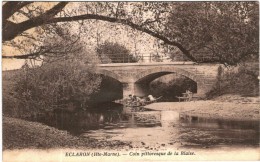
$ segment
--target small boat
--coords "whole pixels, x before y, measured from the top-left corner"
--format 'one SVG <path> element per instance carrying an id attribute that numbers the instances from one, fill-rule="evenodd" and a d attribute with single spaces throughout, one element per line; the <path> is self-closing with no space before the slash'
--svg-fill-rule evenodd
<path id="1" fill-rule="evenodd" d="M 143 105 L 139 102 L 132 102 L 130 103 L 124 104 L 125 106 L 130 107 L 136 107 L 145 106 Z"/>
<path id="2" fill-rule="evenodd" d="M 143 106 L 156 102 L 161 98 L 163 97 L 161 96 L 157 98 L 156 98 L 152 101 L 146 101 L 148 100 L 140 101 L 133 101 L 129 102 L 131 101 L 126 102 L 122 102 L 122 104 L 128 107 L 139 107 Z"/>

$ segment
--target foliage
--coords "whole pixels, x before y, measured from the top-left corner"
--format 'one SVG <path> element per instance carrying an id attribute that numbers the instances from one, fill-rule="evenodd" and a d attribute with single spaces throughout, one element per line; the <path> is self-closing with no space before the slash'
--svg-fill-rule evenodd
<path id="1" fill-rule="evenodd" d="M 17 79 L 17 75 L 19 74 L 19 71 L 15 70 L 11 71 L 3 71 L 2 74 L 2 92 L 3 96 L 2 100 L 3 106 L 3 115 L 6 116 L 10 115 L 16 117 L 20 115 L 18 114 L 21 114 L 19 107 L 21 105 L 19 100 L 15 97 L 15 91 L 14 93 L 15 85 L 15 81 L 13 80 Z M 23 108 L 24 113 L 27 113 L 28 111 L 24 109 Z"/>
<path id="2" fill-rule="evenodd" d="M 238 70 L 231 69 L 231 70 L 220 68 L 217 78 L 217 81 L 212 90 L 208 93 L 207 94 L 208 98 L 211 98 L 223 95 L 224 94 L 236 94 L 244 96 L 258 96 L 259 94 L 259 87 L 258 72 L 254 72 L 257 70 L 253 70 L 249 68 L 247 67 L 249 66 L 242 66 L 238 68 Z"/>
<path id="3" fill-rule="evenodd" d="M 16 98 L 23 102 L 25 107 L 29 108 L 34 113 L 39 112 L 43 110 L 58 108 L 82 108 L 86 107 L 90 95 L 96 92 L 102 79 L 97 75 L 92 72 L 94 69 L 86 65 L 86 57 L 75 56 L 72 58 L 68 58 L 55 62 L 45 63 L 43 66 L 35 68 L 26 68 L 22 70 L 16 80 L 15 87 Z"/>
<path id="4" fill-rule="evenodd" d="M 77 107 L 75 108 L 85 107 L 91 94 L 97 90 L 101 81 L 100 77 L 93 73 L 95 69 L 93 65 L 97 62 L 92 58 L 95 57 L 95 52 L 85 48 L 85 44 L 80 40 L 80 36 L 74 33 L 69 29 L 73 28 L 73 24 L 68 23 L 65 25 L 61 23 L 57 24 L 48 25 L 35 29 L 38 36 L 29 42 L 24 38 L 22 42 L 16 40 L 12 41 L 12 45 L 23 52 L 32 50 L 30 57 L 26 56 L 23 58 L 29 58 L 31 64 L 28 67 L 28 59 L 23 67 L 22 65 L 23 70 L 18 70 L 18 74 L 13 75 L 11 82 L 12 84 L 11 88 L 4 92 L 4 113 L 9 115 L 18 117 L 30 114 L 34 114 L 43 110 L 51 109 L 59 107 L 65 108 L 68 107 Z M 32 63 L 31 60 L 35 60 L 35 59 L 41 61 L 37 64 Z M 4 75 L 3 80 L 8 79 Z M 7 86 L 10 84 L 5 82 Z M 39 41 L 32 41 L 36 39 Z M 30 47 L 34 47 L 31 50 Z"/>
<path id="5" fill-rule="evenodd" d="M 127 62 L 125 63 L 137 62 L 137 60 L 130 52 L 125 46 L 121 45 L 118 43 L 114 43 L 106 41 L 102 44 L 98 46 L 96 50 L 99 57 L 102 63 L 122 63 Z"/>
<path id="6" fill-rule="evenodd" d="M 195 2 L 193 3 L 186 2 L 182 3 L 174 4 L 174 9 L 168 19 L 166 27 L 166 35 L 173 37 L 187 49 L 188 49 L 193 56 L 202 62 L 218 62 L 230 65 L 235 65 L 248 59 L 258 59 L 258 50 L 259 38 L 258 19 L 259 15 L 258 6 L 258 2 Z"/>

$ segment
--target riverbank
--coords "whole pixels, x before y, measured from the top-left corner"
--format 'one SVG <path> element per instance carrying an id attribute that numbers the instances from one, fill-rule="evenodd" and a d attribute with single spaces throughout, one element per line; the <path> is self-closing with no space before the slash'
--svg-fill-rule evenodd
<path id="1" fill-rule="evenodd" d="M 3 117 L 3 150 L 14 149 L 41 149 L 60 148 L 95 149 L 100 149 L 98 148 L 107 149 L 113 148 L 115 149 L 119 149 L 129 144 L 123 142 L 117 141 L 108 141 L 110 142 L 104 140 L 102 141 L 86 137 L 78 137 L 70 135 L 67 131 L 63 131 L 40 123 L 35 122 L 31 122 L 24 120 L 13 118 L 7 117 Z"/>
<path id="2" fill-rule="evenodd" d="M 235 119 L 242 120 L 259 120 L 260 116 L 259 112 L 260 110 L 260 104 L 259 97 L 243 97 L 236 95 L 224 95 L 212 100 L 205 100 L 186 102 L 162 102 L 154 103 L 146 106 L 144 107 L 149 109 L 156 110 L 165 110 L 176 111 L 180 113 L 193 114 L 191 115 L 200 116 L 206 116 L 211 118 L 232 119 L 237 120 Z"/>
<path id="3" fill-rule="evenodd" d="M 71 148 L 98 149 L 100 148 L 105 149 L 116 149 L 127 148 L 131 147 L 128 142 L 117 139 L 110 140 L 104 137 L 101 141 L 88 136 L 83 137 L 81 136 L 79 137 L 73 136 L 66 131 L 59 130 L 55 128 L 36 122 L 31 122 L 15 118 L 5 117 L 4 115 L 3 120 L 3 150 L 24 149 L 40 149 L 67 148 Z M 198 116 L 203 115 L 203 116 L 207 115 L 208 117 L 213 118 L 247 120 L 256 120 L 258 121 L 260 117 L 259 112 L 259 98 L 253 97 L 245 97 L 226 95 L 227 96 L 222 96 L 213 100 L 203 101 L 179 102 L 172 102 L 156 103 L 145 106 L 147 108 L 155 110 L 176 111 L 180 113 L 192 114 Z M 154 127 L 151 131 L 155 131 Z M 150 137 L 149 133 L 146 137 Z M 133 131 L 137 131 L 134 128 Z M 120 137 L 123 139 L 124 137 Z"/>

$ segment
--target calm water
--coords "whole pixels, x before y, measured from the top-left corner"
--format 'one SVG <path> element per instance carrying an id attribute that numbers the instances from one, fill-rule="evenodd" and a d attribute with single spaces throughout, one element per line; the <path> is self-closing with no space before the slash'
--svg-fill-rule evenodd
<path id="1" fill-rule="evenodd" d="M 50 125 L 68 131 L 72 134 L 79 136 L 86 136 L 102 140 L 119 140 L 133 143 L 134 147 L 158 148 L 163 147 L 196 147 L 203 148 L 223 146 L 236 146 L 255 147 L 259 146 L 259 122 L 255 121 L 237 121 L 218 119 L 210 119 L 206 117 L 201 117 L 182 114 L 172 111 L 153 111 L 142 108 L 134 108 L 124 107 L 120 105 L 109 103 L 111 104 L 100 105 L 98 108 L 86 111 L 71 112 L 62 110 L 47 114 L 40 121 Z"/>

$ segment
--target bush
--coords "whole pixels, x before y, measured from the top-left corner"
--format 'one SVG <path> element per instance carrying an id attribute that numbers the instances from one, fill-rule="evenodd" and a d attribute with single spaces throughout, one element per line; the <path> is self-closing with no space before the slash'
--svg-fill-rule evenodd
<path id="1" fill-rule="evenodd" d="M 25 116 L 57 108 L 71 108 L 73 109 L 86 107 L 89 100 L 90 95 L 94 93 L 98 90 L 101 80 L 101 78 L 96 74 L 92 72 L 94 69 L 90 68 L 80 59 L 71 58 L 69 59 L 60 60 L 57 62 L 47 63 L 40 67 L 34 68 L 27 68 L 20 70 L 19 74 L 15 77 L 13 90 L 14 94 L 13 97 L 19 100 L 15 107 L 16 108 L 12 107 L 13 111 L 6 110 L 10 116 Z M 9 107 L 10 101 L 3 101 L 8 104 L 3 106 Z M 17 114 L 18 111 L 22 113 Z"/>
<path id="2" fill-rule="evenodd" d="M 235 94 L 245 96 L 258 96 L 259 94 L 259 84 L 258 75 L 255 71 L 250 69 L 245 66 L 241 66 L 236 70 L 225 70 L 221 67 L 219 67 L 219 72 L 217 77 L 217 81 L 213 88 L 207 95 L 208 98 L 212 98 L 225 94 Z"/>

